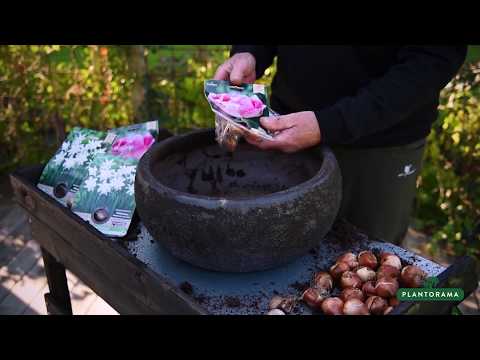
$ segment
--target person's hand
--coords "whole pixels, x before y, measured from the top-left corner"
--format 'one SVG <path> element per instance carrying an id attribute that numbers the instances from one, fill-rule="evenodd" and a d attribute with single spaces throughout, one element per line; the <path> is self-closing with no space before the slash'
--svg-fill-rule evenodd
<path id="1" fill-rule="evenodd" d="M 256 62 L 254 56 L 249 53 L 245 52 L 243 53 L 238 53 L 231 57 L 218 68 L 214 77 L 214 80 L 228 80 L 235 85 L 240 85 L 243 83 L 253 83 L 256 79 L 256 75 L 255 70 Z"/>
<path id="2" fill-rule="evenodd" d="M 311 111 L 304 111 L 277 117 L 262 117 L 260 121 L 263 127 L 267 129 L 274 134 L 273 140 L 269 140 L 263 139 L 258 136 L 249 134 L 245 137 L 246 141 L 256 146 L 261 149 L 268 150 L 277 150 L 289 153 L 296 152 L 319 144 L 321 140 L 321 135 L 319 126 L 315 114 Z"/>

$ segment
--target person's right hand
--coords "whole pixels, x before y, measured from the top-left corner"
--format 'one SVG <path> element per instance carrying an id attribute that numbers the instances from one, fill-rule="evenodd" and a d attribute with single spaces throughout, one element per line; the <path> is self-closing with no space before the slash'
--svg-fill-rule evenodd
<path id="1" fill-rule="evenodd" d="M 255 70 L 256 62 L 254 56 L 247 52 L 242 53 L 238 53 L 231 57 L 218 68 L 213 80 L 229 80 L 232 84 L 236 85 L 240 85 L 243 83 L 254 83 L 256 79 L 256 75 Z"/>

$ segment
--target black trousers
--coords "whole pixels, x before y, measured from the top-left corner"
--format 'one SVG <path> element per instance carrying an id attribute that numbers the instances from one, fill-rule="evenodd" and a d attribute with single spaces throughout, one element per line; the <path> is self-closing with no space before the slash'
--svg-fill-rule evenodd
<path id="1" fill-rule="evenodd" d="M 422 139 L 411 144 L 403 146 L 383 148 L 356 149 L 338 146 L 333 148 L 342 172 L 343 188 L 343 197 L 339 217 L 343 217 L 370 235 L 398 245 L 403 240 L 409 225 L 412 207 L 416 192 L 416 183 L 421 167 L 426 141 Z"/>

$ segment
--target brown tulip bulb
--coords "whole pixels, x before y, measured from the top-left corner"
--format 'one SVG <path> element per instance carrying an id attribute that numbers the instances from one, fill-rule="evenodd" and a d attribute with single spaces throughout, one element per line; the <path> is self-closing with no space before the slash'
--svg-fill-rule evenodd
<path id="1" fill-rule="evenodd" d="M 377 295 L 382 297 L 385 298 L 389 298 L 395 296 L 397 291 L 399 287 L 398 280 L 394 279 L 383 278 L 378 280 L 375 287 L 375 291 Z"/>
<path id="2" fill-rule="evenodd" d="M 344 302 L 339 298 L 337 297 L 331 297 L 326 299 L 325 299 L 321 305 L 321 308 L 324 314 L 329 315 L 342 315 L 343 313 Z"/>
<path id="3" fill-rule="evenodd" d="M 365 300 L 365 296 L 362 290 L 357 288 L 345 288 L 347 289 L 343 289 L 340 295 L 340 297 L 344 302 L 352 298 L 355 298 L 361 301 L 363 301 Z"/>
<path id="4" fill-rule="evenodd" d="M 348 264 L 351 270 L 357 266 L 358 266 L 358 262 L 357 257 L 354 253 L 350 252 L 349 252 L 342 254 L 336 261 L 337 263 L 344 262 Z"/>
<path id="5" fill-rule="evenodd" d="M 370 251 L 363 251 L 359 253 L 358 258 L 358 262 L 360 266 L 365 266 L 369 268 L 374 270 L 376 269 L 378 265 L 378 261 L 374 253 Z"/>
<path id="6" fill-rule="evenodd" d="M 357 299 L 349 299 L 344 303 L 343 312 L 346 315 L 369 315 L 368 309 L 367 308 L 365 304 L 361 301 Z"/>
<path id="7" fill-rule="evenodd" d="M 423 270 L 416 266 L 408 265 L 403 268 L 400 275 L 400 280 L 402 284 L 406 287 L 411 288 L 418 288 L 422 286 L 427 275 Z"/>
<path id="8" fill-rule="evenodd" d="M 331 275 L 333 279 L 338 280 L 345 271 L 349 271 L 350 268 L 348 264 L 343 262 L 341 262 L 333 265 L 330 269 L 330 275 Z"/>
<path id="9" fill-rule="evenodd" d="M 365 304 L 370 313 L 376 315 L 382 315 L 388 306 L 388 304 L 386 300 L 379 296 L 371 296 L 366 300 Z"/>

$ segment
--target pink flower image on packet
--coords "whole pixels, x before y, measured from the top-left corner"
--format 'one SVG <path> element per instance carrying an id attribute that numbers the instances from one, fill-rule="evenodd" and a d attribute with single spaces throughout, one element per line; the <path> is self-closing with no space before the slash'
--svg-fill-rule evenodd
<path id="1" fill-rule="evenodd" d="M 256 95 L 248 96 L 241 94 L 224 93 L 222 94 L 211 93 L 208 95 L 208 99 L 222 110 L 227 113 L 227 114 L 237 118 L 248 118 L 261 116 L 266 106 L 262 102 Z"/>
<path id="2" fill-rule="evenodd" d="M 140 159 L 144 154 L 150 147 L 154 141 L 154 137 L 148 132 L 144 134 L 139 134 L 129 135 L 115 140 L 112 146 L 112 154 L 120 156 L 127 158 L 133 158 Z"/>

